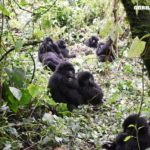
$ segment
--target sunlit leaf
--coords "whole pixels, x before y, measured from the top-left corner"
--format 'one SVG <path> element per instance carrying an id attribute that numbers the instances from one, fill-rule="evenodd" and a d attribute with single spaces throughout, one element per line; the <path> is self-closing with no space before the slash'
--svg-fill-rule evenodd
<path id="1" fill-rule="evenodd" d="M 31 96 L 28 90 L 29 89 L 22 89 L 21 92 L 22 92 L 22 96 L 20 101 L 20 105 L 24 105 L 29 104 L 31 100 Z"/>
<path id="2" fill-rule="evenodd" d="M 129 141 L 132 137 L 133 139 L 133 136 L 127 136 L 124 140 L 124 142 L 125 142 Z"/>
<path id="3" fill-rule="evenodd" d="M 129 58 L 140 57 L 140 56 L 143 52 L 145 48 L 146 43 L 143 41 L 141 41 L 137 36 L 133 41 L 130 48 L 128 52 L 128 56 Z"/>
<path id="4" fill-rule="evenodd" d="M 22 96 L 22 92 L 18 89 L 14 87 L 9 87 L 10 90 L 13 95 L 16 99 L 20 101 L 20 100 Z"/>
<path id="5" fill-rule="evenodd" d="M 30 93 L 32 97 L 36 97 L 39 93 L 41 90 L 41 88 L 40 87 L 33 84 L 30 84 L 28 87 L 29 93 Z"/>

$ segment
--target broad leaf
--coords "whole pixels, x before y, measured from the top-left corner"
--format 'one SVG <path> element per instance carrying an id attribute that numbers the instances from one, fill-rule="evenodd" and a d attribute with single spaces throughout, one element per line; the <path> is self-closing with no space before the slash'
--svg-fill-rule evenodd
<path id="1" fill-rule="evenodd" d="M 130 48 L 128 52 L 128 56 L 129 58 L 140 57 L 140 56 L 143 52 L 145 48 L 145 44 L 147 44 L 143 41 L 141 41 L 137 36 L 133 41 Z"/>
<path id="2" fill-rule="evenodd" d="M 29 89 L 22 89 L 21 92 L 22 92 L 22 96 L 20 101 L 20 105 L 24 105 L 29 104 L 31 100 L 31 96 L 28 90 Z"/>
<path id="3" fill-rule="evenodd" d="M 14 87 L 9 87 L 10 90 L 14 97 L 15 97 L 19 102 L 22 96 L 22 92 L 18 89 Z"/>
<path id="4" fill-rule="evenodd" d="M 29 92 L 31 95 L 31 96 L 35 98 L 39 93 L 40 93 L 41 89 L 40 87 L 32 84 L 31 83 L 28 87 Z"/>

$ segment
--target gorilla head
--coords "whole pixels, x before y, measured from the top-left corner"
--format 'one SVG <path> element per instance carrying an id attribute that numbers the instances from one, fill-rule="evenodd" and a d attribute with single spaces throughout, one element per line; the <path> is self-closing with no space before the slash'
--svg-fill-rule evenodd
<path id="1" fill-rule="evenodd" d="M 146 120 L 144 119 L 146 118 L 141 117 L 140 118 L 138 114 L 133 114 L 129 116 L 125 119 L 125 120 L 123 124 L 123 128 L 124 132 L 125 132 L 130 135 L 136 136 L 137 134 L 137 130 L 135 129 L 138 129 L 138 134 L 139 136 L 144 134 L 147 133 L 148 133 L 149 126 Z"/>
<path id="2" fill-rule="evenodd" d="M 64 75 L 64 78 L 72 79 L 70 78 L 74 79 L 75 77 L 75 70 L 72 64 L 68 62 L 63 62 L 59 65 L 58 66 L 56 69 L 56 73 L 58 73 L 62 75 L 63 77 Z"/>
<path id="3" fill-rule="evenodd" d="M 61 39 L 57 41 L 58 46 L 61 48 L 66 48 L 66 44 L 64 40 L 62 39 Z"/>
<path id="4" fill-rule="evenodd" d="M 88 47 L 97 48 L 98 42 L 99 40 L 97 36 L 91 36 L 85 43 Z"/>
<path id="5" fill-rule="evenodd" d="M 78 81 L 80 86 L 94 86 L 94 79 L 91 73 L 87 71 L 85 71 L 78 74 Z"/>

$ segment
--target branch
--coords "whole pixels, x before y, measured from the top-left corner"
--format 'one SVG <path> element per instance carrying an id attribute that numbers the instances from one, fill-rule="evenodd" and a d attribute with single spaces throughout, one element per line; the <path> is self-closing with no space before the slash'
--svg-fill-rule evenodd
<path id="1" fill-rule="evenodd" d="M 23 8 L 14 0 L 13 0 L 14 2 L 19 8 L 20 9 L 29 13 L 32 13 L 32 11 L 27 10 Z"/>
<path id="2" fill-rule="evenodd" d="M 36 45 L 42 42 L 43 41 L 29 41 L 26 43 L 24 43 L 22 47 L 24 47 L 32 45 Z M 6 50 L 6 54 L 5 52 L 0 59 L 1 62 L 8 54 L 14 50 L 15 50 L 15 46 L 12 46 L 7 52 Z"/>
<path id="3" fill-rule="evenodd" d="M 141 115 L 142 107 L 142 106 L 144 102 L 144 64 L 142 64 L 142 93 L 140 106 L 138 114 L 140 116 Z"/>
<path id="4" fill-rule="evenodd" d="M 49 8 L 48 8 L 40 14 L 40 16 L 44 15 L 46 13 L 56 4 L 57 0 L 55 0 L 52 5 L 51 4 Z M 37 13 L 33 14 L 35 15 L 39 14 Z"/>
<path id="5" fill-rule="evenodd" d="M 2 45 L 2 39 L 3 33 L 4 21 L 4 13 L 3 15 L 4 7 L 4 0 L 3 0 L 2 5 L 3 6 L 2 11 L 2 17 L 1 30 L 0 41 L 0 45 Z"/>
<path id="6" fill-rule="evenodd" d="M 35 74 L 36 67 L 34 58 L 32 54 L 30 52 L 29 54 L 33 62 L 33 65 L 34 67 L 31 79 L 30 84 L 31 84 L 34 78 Z"/>

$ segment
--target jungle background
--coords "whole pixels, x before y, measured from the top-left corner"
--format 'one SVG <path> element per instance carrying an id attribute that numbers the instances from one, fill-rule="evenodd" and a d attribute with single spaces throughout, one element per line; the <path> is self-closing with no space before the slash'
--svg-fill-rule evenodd
<path id="1" fill-rule="evenodd" d="M 134 28 L 140 29 L 140 33 L 133 31 L 133 18 L 126 14 L 124 1 L 115 0 L 111 1 L 107 0 L 50 0 L 0 0 L 0 25 L 1 29 L 0 34 L 0 123 L 0 149 L 6 150 L 13 149 L 23 149 L 27 150 L 38 149 L 53 149 L 68 150 L 89 149 L 93 150 L 97 149 L 101 149 L 102 144 L 106 141 L 113 140 L 116 134 L 121 131 L 121 125 L 124 119 L 130 114 L 139 112 L 148 119 L 150 119 L 150 85 L 148 77 L 149 65 L 144 66 L 141 56 L 146 44 L 148 45 L 150 27 L 145 25 L 149 25 L 150 11 L 146 11 L 144 16 L 146 21 L 142 22 L 145 26 L 138 28 L 138 24 L 134 23 Z M 47 84 L 52 72 L 42 66 L 37 57 L 39 45 L 44 37 L 50 35 L 55 41 L 63 37 L 67 43 L 70 53 L 74 53 L 78 57 L 68 60 L 74 64 L 76 71 L 89 71 L 93 74 L 96 81 L 101 87 L 104 93 L 104 103 L 97 108 L 90 105 L 84 105 L 70 113 L 67 109 L 66 104 L 57 104 L 52 98 L 47 95 Z M 102 63 L 98 62 L 94 49 L 86 47 L 83 42 L 92 35 L 96 35 L 100 37 L 100 41 L 105 41 L 110 35 L 114 41 L 114 49 L 117 59 L 112 63 L 108 62 Z M 4 88 L 8 98 L 3 99 L 2 93 Z M 150 2 L 146 0 L 141 2 L 148 6 Z M 135 6 L 137 1 L 133 0 L 129 1 Z M 136 17 L 141 13 L 136 11 Z M 144 63 L 148 61 L 146 57 Z"/>

